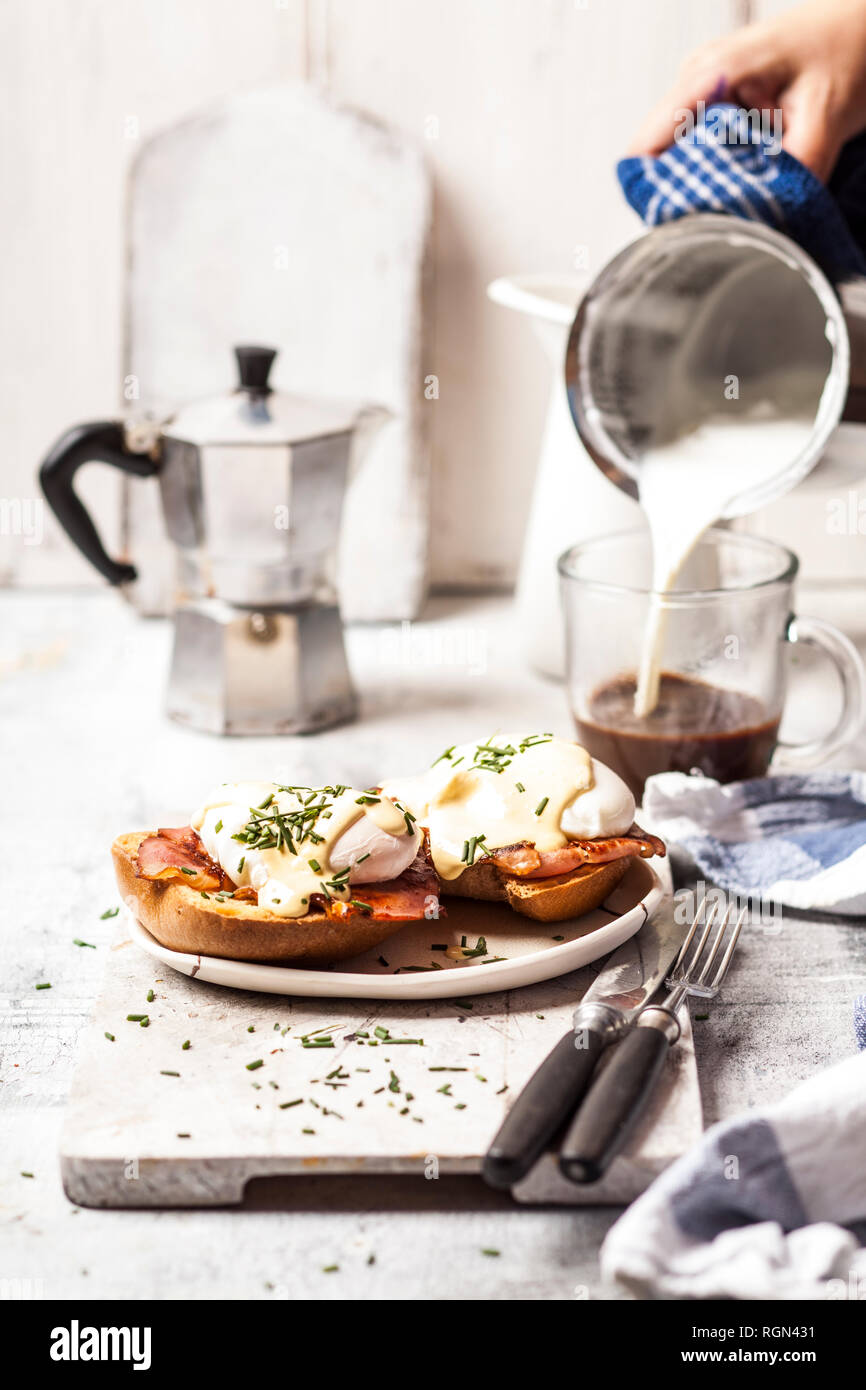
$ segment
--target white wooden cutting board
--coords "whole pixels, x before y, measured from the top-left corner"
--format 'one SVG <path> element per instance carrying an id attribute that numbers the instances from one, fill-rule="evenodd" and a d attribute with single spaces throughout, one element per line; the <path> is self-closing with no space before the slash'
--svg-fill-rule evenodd
<path id="1" fill-rule="evenodd" d="M 125 410 L 133 416 L 152 409 L 159 416 L 186 400 L 221 392 L 235 386 L 234 344 L 257 341 L 280 349 L 271 384 L 292 392 L 352 399 L 386 406 L 395 416 L 374 441 L 347 495 L 339 570 L 343 615 L 350 620 L 412 619 L 424 599 L 427 572 L 428 487 L 423 350 L 422 283 L 431 207 L 430 180 L 420 151 L 407 138 L 349 108 L 337 107 L 307 84 L 289 84 L 273 89 L 242 92 L 147 141 L 132 170 L 129 192 Z M 155 482 L 134 481 L 125 488 L 126 545 L 142 576 L 134 597 L 143 612 L 162 613 L 170 607 L 171 579 Z M 370 562 L 387 551 L 388 565 Z"/>
<path id="2" fill-rule="evenodd" d="M 60 1149 L 64 1189 L 74 1203 L 103 1207 L 239 1204 L 247 1182 L 256 1177 L 318 1173 L 392 1174 L 426 1180 L 453 1173 L 478 1173 L 484 1153 L 511 1102 L 539 1063 L 570 1026 L 575 1003 L 593 980 L 597 966 L 511 992 L 429 1003 L 293 999 L 238 992 L 184 977 L 147 956 L 121 931 L 112 949 L 96 1012 L 84 1034 Z M 672 1051 L 650 1111 L 603 1183 L 584 1189 L 562 1181 L 549 1155 L 514 1193 L 520 1200 L 580 1204 L 629 1201 L 701 1135 L 701 1105 L 690 1029 L 687 1020 L 682 1041 Z M 303 1035 L 329 1028 L 335 1046 L 313 1050 L 302 1046 Z M 375 1029 L 384 1027 L 392 1038 L 424 1039 L 422 1044 L 377 1039 Z M 127 1014 L 148 1014 L 148 1028 L 127 1020 Z"/>

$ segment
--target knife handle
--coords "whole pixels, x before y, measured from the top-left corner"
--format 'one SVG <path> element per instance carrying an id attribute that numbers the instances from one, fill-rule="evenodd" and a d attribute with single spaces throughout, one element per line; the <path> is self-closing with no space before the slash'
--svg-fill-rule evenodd
<path id="1" fill-rule="evenodd" d="M 586 1026 L 577 1032 L 570 1030 L 553 1049 L 532 1076 L 515 1101 L 483 1160 L 482 1174 L 488 1185 L 497 1188 L 509 1188 L 527 1174 L 556 1131 L 571 1113 L 588 1086 L 599 1057 L 608 1039 L 605 1028 Z"/>
<path id="2" fill-rule="evenodd" d="M 576 1184 L 590 1184 L 599 1180 L 630 1135 L 652 1092 L 671 1044 L 679 1035 L 675 1016 L 660 1008 L 652 1006 L 641 1014 L 637 1023 L 620 1041 L 602 1072 L 596 1079 L 568 1131 L 559 1154 L 559 1167 L 565 1177 Z"/>

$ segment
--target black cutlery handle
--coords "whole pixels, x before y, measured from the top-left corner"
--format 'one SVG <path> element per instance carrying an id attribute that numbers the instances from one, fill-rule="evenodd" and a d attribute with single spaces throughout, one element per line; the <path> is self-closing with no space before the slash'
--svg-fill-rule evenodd
<path id="1" fill-rule="evenodd" d="M 583 1027 L 577 1033 L 570 1031 L 563 1037 L 532 1076 L 516 1100 L 490 1146 L 482 1165 L 482 1175 L 489 1185 L 496 1188 L 509 1188 L 527 1174 L 551 1138 L 573 1110 L 589 1084 L 594 1069 L 607 1040 L 603 1028 Z"/>
<path id="2" fill-rule="evenodd" d="M 565 1177 L 578 1184 L 588 1184 L 599 1180 L 632 1131 L 651 1094 L 666 1057 L 670 1041 L 664 1028 L 651 1025 L 633 1027 L 618 1044 L 607 1065 L 592 1086 L 567 1133 L 559 1155 L 559 1167 Z"/>

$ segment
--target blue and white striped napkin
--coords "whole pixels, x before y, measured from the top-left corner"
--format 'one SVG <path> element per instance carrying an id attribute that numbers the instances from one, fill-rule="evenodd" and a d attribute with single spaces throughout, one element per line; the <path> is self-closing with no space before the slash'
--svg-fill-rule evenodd
<path id="1" fill-rule="evenodd" d="M 736 896 L 757 899 L 769 905 L 855 916 L 866 915 L 866 772 L 820 771 L 808 774 L 785 774 L 725 785 L 701 776 L 667 772 L 648 779 L 642 805 L 654 830 L 664 838 L 687 849 L 705 877 Z"/>
<path id="2" fill-rule="evenodd" d="M 866 1299 L 866 1053 L 862 1052 L 807 1080 L 779 1103 L 711 1127 L 698 1146 L 667 1169 L 612 1227 L 601 1250 L 602 1274 L 643 1297 L 690 1299 Z"/>
<path id="3" fill-rule="evenodd" d="M 787 234 L 811 254 L 835 282 L 866 273 L 866 137 L 860 136 L 846 145 L 827 186 L 780 146 L 778 130 L 767 128 L 731 103 L 715 102 L 706 107 L 674 143 L 658 157 L 629 157 L 618 163 L 617 174 L 628 202 L 650 227 L 694 213 L 721 213 L 761 221 Z"/>

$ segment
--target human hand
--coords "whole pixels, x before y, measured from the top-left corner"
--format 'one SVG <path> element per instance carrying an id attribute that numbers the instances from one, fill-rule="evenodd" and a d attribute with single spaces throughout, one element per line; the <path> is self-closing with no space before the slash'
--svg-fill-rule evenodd
<path id="1" fill-rule="evenodd" d="M 772 20 L 749 26 L 700 47 L 684 61 L 676 82 L 643 123 L 629 151 L 630 155 L 659 154 L 671 144 L 686 110 L 694 112 L 699 101 L 730 100 L 747 109 L 781 109 L 784 148 L 825 182 L 830 176 L 843 144 L 866 127 L 866 0 L 814 0 Z"/>

